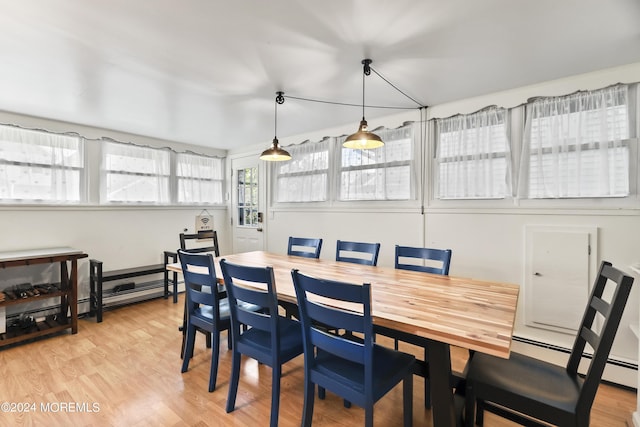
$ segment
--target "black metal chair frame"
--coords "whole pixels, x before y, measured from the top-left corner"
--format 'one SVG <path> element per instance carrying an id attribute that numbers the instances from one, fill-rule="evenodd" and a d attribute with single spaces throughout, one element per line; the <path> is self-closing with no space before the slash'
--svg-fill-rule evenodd
<path id="1" fill-rule="evenodd" d="M 526 426 L 546 426 L 541 422 L 564 426 L 588 427 L 591 408 L 634 280 L 607 262 L 603 260 L 566 366 L 562 367 L 517 353 L 512 353 L 509 359 L 502 359 L 484 354 L 476 353 L 469 363 L 466 391 L 466 426 L 472 426 L 474 417 L 474 407 L 477 401 L 476 423 L 482 425 L 485 410 Z M 579 365 L 584 356 L 587 343 L 593 350 L 585 377 L 578 373 Z M 602 320 L 599 332 L 593 329 L 597 313 Z M 611 296 L 608 302 L 604 297 L 605 291 Z M 615 288 L 611 293 L 610 287 Z"/>

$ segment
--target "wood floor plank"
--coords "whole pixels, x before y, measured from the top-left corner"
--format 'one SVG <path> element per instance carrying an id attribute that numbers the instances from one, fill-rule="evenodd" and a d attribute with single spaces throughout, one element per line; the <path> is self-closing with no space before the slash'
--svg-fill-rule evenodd
<path id="1" fill-rule="evenodd" d="M 178 329 L 182 319 L 182 295 L 177 305 L 169 300 L 159 299 L 104 312 L 104 322 L 96 324 L 95 319 L 80 319 L 78 335 L 65 334 L 0 350 L 0 401 L 31 405 L 36 410 L 0 413 L 0 426 L 191 426 L 249 426 L 256 427 L 268 425 L 271 400 L 271 369 L 244 358 L 235 412 L 227 414 L 225 408 L 230 372 L 231 355 L 226 346 L 226 336 L 223 332 L 217 386 L 213 393 L 208 393 L 210 353 L 201 334 L 197 335 L 195 353 L 187 373 L 181 374 L 180 348 L 182 336 Z M 599 389 L 592 412 L 592 425 L 599 427 L 624 427 L 636 405 L 636 394 L 632 391 L 604 384 Z M 300 426 L 302 409 L 303 359 L 302 355 L 284 366 L 281 382 L 280 427 Z M 324 402 L 316 398 L 313 425 L 347 427 L 364 424 L 364 411 L 359 407 L 344 408 L 342 399 L 328 392 Z M 399 385 L 375 406 L 375 424 L 379 426 L 398 426 L 402 424 L 402 391 Z M 423 408 L 423 381 L 416 377 L 414 383 L 414 427 L 431 427 L 431 412 Z M 485 427 L 506 427 L 515 425 L 491 414 L 486 414 Z M 454 368 L 462 368 L 467 352 L 455 347 L 452 351 Z M 421 349 L 400 343 L 402 349 L 421 356 Z"/>

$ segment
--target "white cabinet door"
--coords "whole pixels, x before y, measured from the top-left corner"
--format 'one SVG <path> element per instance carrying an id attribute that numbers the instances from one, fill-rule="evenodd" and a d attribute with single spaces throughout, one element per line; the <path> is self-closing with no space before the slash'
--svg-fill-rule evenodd
<path id="1" fill-rule="evenodd" d="M 593 245 L 591 240 L 595 238 L 595 230 L 567 227 L 566 228 L 528 227 L 527 232 L 527 250 L 525 272 L 525 321 L 528 326 L 537 327 L 575 334 L 582 318 L 586 306 L 591 285 L 592 277 L 590 273 L 592 256 L 589 254 Z"/>

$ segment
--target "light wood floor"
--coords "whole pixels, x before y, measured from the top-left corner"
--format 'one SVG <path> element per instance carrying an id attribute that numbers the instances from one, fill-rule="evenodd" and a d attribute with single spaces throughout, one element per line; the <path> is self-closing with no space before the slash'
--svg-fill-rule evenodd
<path id="1" fill-rule="evenodd" d="M 187 373 L 180 374 L 180 358 L 181 334 L 177 329 L 182 320 L 182 297 L 175 306 L 170 300 L 158 299 L 106 312 L 103 323 L 97 324 L 94 319 L 80 319 L 79 333 L 62 335 L 0 350 L 0 402 L 13 402 L 11 409 L 22 412 L 6 412 L 5 404 L 0 419 L 0 426 L 217 426 L 265 426 L 269 423 L 271 370 L 249 359 L 243 360 L 242 373 L 235 411 L 227 415 L 225 410 L 231 355 L 224 344 L 221 349 L 217 388 L 213 393 L 207 393 L 210 355 L 204 344 L 204 337 L 198 333 L 195 354 Z M 592 412 L 592 425 L 597 427 L 624 426 L 635 408 L 635 392 L 601 384 Z M 283 367 L 280 426 L 300 426 L 302 408 L 303 360 L 302 355 Z M 313 426 L 351 426 L 364 424 L 364 413 L 359 407 L 344 409 L 341 399 L 328 392 L 325 401 L 316 400 Z M 400 385 L 378 402 L 375 408 L 375 424 L 379 426 L 402 425 L 402 394 Z M 430 411 L 423 408 L 423 380 L 416 377 L 414 384 L 414 426 L 432 426 Z M 485 422 L 486 427 L 513 425 L 488 413 Z M 462 365 L 464 353 L 455 352 L 454 364 Z M 419 349 L 403 348 L 419 355 Z"/>

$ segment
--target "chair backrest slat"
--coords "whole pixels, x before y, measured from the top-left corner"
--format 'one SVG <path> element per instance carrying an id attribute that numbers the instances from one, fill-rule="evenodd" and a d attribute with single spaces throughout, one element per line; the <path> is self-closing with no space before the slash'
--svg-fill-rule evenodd
<path id="1" fill-rule="evenodd" d="M 310 343 L 314 345 L 317 348 L 326 351 L 344 359 L 360 364 L 364 364 L 366 360 L 365 357 L 364 344 L 351 340 L 317 329 L 312 329 L 310 332 Z"/>
<path id="2" fill-rule="evenodd" d="M 594 296 L 591 302 L 591 306 L 605 317 L 608 317 L 610 313 L 611 307 L 611 305 L 602 299 Z"/>
<path id="3" fill-rule="evenodd" d="M 310 258 L 319 258 L 322 246 L 322 239 L 315 238 L 311 238 L 289 237 L 287 254 L 289 255 L 305 257 Z"/>
<path id="4" fill-rule="evenodd" d="M 584 327 L 583 327 L 580 332 L 580 333 L 582 337 L 591 347 L 595 349 L 598 348 L 600 340 L 600 336 L 595 332 L 591 329 Z"/>
<path id="5" fill-rule="evenodd" d="M 323 305 L 308 301 L 307 306 L 308 314 L 311 320 L 335 328 L 349 330 L 350 332 L 363 333 L 362 315 L 337 309 L 328 309 Z"/>
<path id="6" fill-rule="evenodd" d="M 444 249 L 425 248 L 404 246 L 396 245 L 395 250 L 395 268 L 399 269 L 424 272 L 433 274 L 448 275 L 451 261 L 452 250 L 448 249 Z M 439 262 L 441 266 L 433 266 L 421 264 L 412 264 L 402 259 L 416 259 Z"/>
<path id="7" fill-rule="evenodd" d="M 190 234 L 186 233 L 180 233 L 180 248 L 184 251 L 192 253 L 201 253 L 205 252 L 209 253 L 213 253 L 215 257 L 221 256 L 220 255 L 217 234 L 217 232 L 213 230 L 209 230 L 205 231 L 200 231 L 197 233 Z M 196 242 L 198 246 L 186 247 L 189 246 L 188 242 Z"/>
<path id="8" fill-rule="evenodd" d="M 352 263 L 375 266 L 377 263 L 380 247 L 380 243 L 355 242 L 338 240 L 336 248 L 336 261 L 348 262 Z"/>

